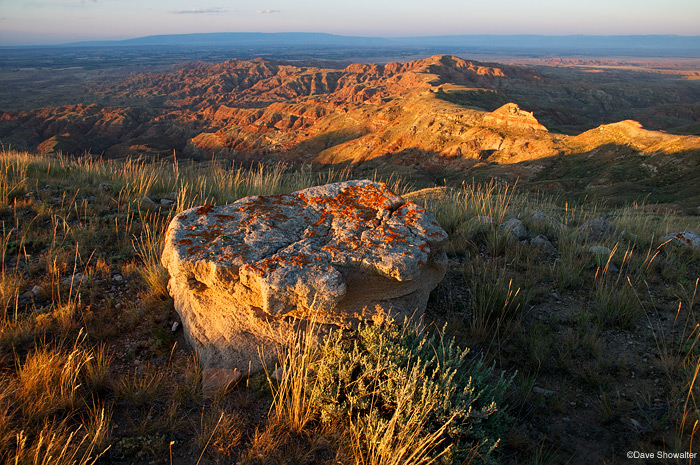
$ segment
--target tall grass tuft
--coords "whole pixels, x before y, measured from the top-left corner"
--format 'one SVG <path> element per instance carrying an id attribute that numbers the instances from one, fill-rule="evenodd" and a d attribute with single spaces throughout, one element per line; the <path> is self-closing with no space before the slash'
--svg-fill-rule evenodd
<path id="1" fill-rule="evenodd" d="M 27 173 L 30 162 L 35 158 L 27 152 L 19 152 L 5 151 L 4 148 L 0 154 L 0 205 L 3 206 L 9 205 L 12 199 L 24 193 L 27 179 Z"/>
<path id="2" fill-rule="evenodd" d="M 71 428 L 64 422 L 58 424 L 48 423 L 40 431 L 35 441 L 31 441 L 24 430 L 17 433 L 13 464 L 18 465 L 94 465 L 107 450 L 104 446 L 105 438 L 108 432 L 109 420 L 102 409 L 92 425 L 93 431 L 85 432 L 83 427 Z"/>
<path id="3" fill-rule="evenodd" d="M 37 423 L 59 412 L 72 409 L 79 400 L 78 391 L 82 384 L 83 374 L 86 366 L 93 358 L 91 351 L 82 348 L 79 341 L 83 338 L 78 338 L 69 352 L 65 351 L 58 347 L 39 347 L 22 362 L 18 362 L 17 377 L 12 386 L 14 404 L 22 411 L 23 415 L 28 421 Z"/>
<path id="4" fill-rule="evenodd" d="M 299 329 L 281 349 L 278 355 L 278 369 L 273 373 L 266 372 L 273 395 L 273 399 L 271 408 L 276 418 L 285 420 L 295 432 L 302 431 L 307 424 L 317 416 L 317 379 L 312 376 L 312 367 L 319 354 L 315 348 L 318 343 L 319 334 L 317 325 L 312 321 L 302 329 Z"/>
<path id="5" fill-rule="evenodd" d="M 620 269 L 613 273 L 611 269 L 614 257 L 618 249 L 616 244 L 607 258 L 597 269 L 594 278 L 593 292 L 594 296 L 594 314 L 601 328 L 613 325 L 622 329 L 630 329 L 644 314 L 636 296 L 635 286 L 630 278 L 626 273 L 633 251 L 629 250 L 625 252 L 620 265 Z"/>
<path id="6" fill-rule="evenodd" d="M 133 239 L 132 242 L 136 254 L 142 262 L 143 266 L 139 267 L 138 271 L 150 292 L 150 295 L 154 297 L 161 297 L 167 295 L 167 283 L 169 275 L 166 269 L 160 264 L 160 258 L 162 254 L 165 231 L 171 218 L 170 215 L 164 216 L 146 212 L 139 210 L 140 223 L 143 224 L 141 234 Z"/>
<path id="7" fill-rule="evenodd" d="M 468 322 L 471 337 L 477 342 L 483 342 L 488 340 L 491 344 L 498 338 L 519 325 L 530 298 L 529 292 L 517 287 L 509 276 L 505 267 L 500 267 L 497 263 L 475 259 L 470 265 L 466 266 L 463 275 L 465 279 L 470 285 L 470 303 L 471 313 Z"/>

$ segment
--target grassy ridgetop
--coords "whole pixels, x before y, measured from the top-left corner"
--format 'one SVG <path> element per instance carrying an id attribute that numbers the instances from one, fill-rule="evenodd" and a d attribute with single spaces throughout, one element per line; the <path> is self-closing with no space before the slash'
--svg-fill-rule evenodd
<path id="1" fill-rule="evenodd" d="M 352 422 L 329 427 L 312 402 L 309 421 L 294 430 L 284 409 L 269 409 L 277 385 L 259 376 L 208 401 L 201 397 L 200 372 L 180 333 L 169 331 L 176 316 L 164 285 L 167 278 L 158 262 L 163 231 L 176 212 L 197 204 L 229 202 L 246 195 L 280 193 L 353 177 L 349 170 L 324 172 L 294 171 L 281 165 L 262 165 L 248 170 L 232 166 L 230 162 L 180 163 L 173 161 L 74 159 L 5 151 L 0 156 L 0 215 L 3 224 L 0 287 L 0 459 L 6 463 L 84 463 L 109 446 L 105 456 L 114 463 L 177 463 L 350 462 L 385 463 L 396 454 L 394 435 L 388 435 L 387 449 L 375 450 L 348 439 L 372 438 L 372 423 Z M 668 451 L 686 451 L 696 430 L 697 318 L 696 292 L 700 273 L 700 252 L 662 243 L 665 233 L 700 228 L 698 216 L 679 216 L 654 206 L 633 204 L 615 208 L 526 193 L 509 184 L 468 184 L 454 188 L 434 188 L 416 193 L 402 179 L 389 179 L 391 189 L 427 206 L 448 233 L 449 274 L 430 300 L 428 318 L 469 351 L 468 363 L 495 363 L 495 372 L 514 379 L 504 398 L 509 421 L 494 460 L 500 463 L 617 461 L 616 451 L 664 447 Z M 544 233 L 558 250 L 558 257 L 544 257 L 533 246 L 511 240 L 496 227 L 511 215 L 523 220 L 531 237 Z M 599 241 L 587 240 L 575 227 L 602 215 L 615 224 L 618 232 Z M 600 257 L 587 251 L 593 244 L 613 249 L 612 257 Z M 542 212 L 565 226 L 533 221 L 532 212 Z M 492 226 L 473 219 L 491 216 Z"/>

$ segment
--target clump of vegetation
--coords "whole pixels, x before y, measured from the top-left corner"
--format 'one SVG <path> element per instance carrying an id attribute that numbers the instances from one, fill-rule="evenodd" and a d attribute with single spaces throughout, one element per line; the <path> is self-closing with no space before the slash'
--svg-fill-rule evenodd
<path id="1" fill-rule="evenodd" d="M 329 337 L 321 349 L 318 362 L 314 365 L 318 404 L 322 421 L 347 423 L 352 439 L 352 446 L 359 463 L 376 464 L 424 463 L 438 458 L 441 463 L 485 462 L 497 446 L 509 420 L 502 406 L 504 391 L 509 383 L 502 375 L 496 376 L 493 369 L 469 358 L 469 349 L 460 349 L 453 340 L 445 341 L 440 332 L 430 335 L 428 331 L 411 323 L 400 326 L 396 324 L 366 325 L 351 333 L 336 332 Z"/>
<path id="2" fill-rule="evenodd" d="M 17 360 L 17 370 L 15 375 L 0 375 L 0 424 L 0 459 L 3 463 L 64 464 L 92 464 L 109 448 L 110 410 L 103 405 L 91 403 L 89 386 L 103 374 L 99 358 L 95 351 L 81 347 L 84 336 L 77 338 L 72 347 L 66 347 L 62 344 L 54 344 L 37 347 L 22 360 Z"/>

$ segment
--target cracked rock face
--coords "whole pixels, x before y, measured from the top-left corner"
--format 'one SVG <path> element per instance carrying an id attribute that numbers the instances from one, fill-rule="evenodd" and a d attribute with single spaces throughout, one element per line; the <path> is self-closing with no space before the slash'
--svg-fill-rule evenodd
<path id="1" fill-rule="evenodd" d="M 254 371 L 261 369 L 260 350 L 270 359 L 275 349 L 289 337 L 294 326 L 312 317 L 324 328 L 343 326 L 388 314 L 395 318 L 423 314 L 430 291 L 444 278 L 447 260 L 442 247 L 448 236 L 431 215 L 422 208 L 395 195 L 382 184 L 364 180 L 345 182 L 310 188 L 288 195 L 253 196 L 222 206 L 203 206 L 184 211 L 175 217 L 167 230 L 162 262 L 170 274 L 169 289 L 189 340 L 198 352 L 205 368 L 223 367 Z"/>

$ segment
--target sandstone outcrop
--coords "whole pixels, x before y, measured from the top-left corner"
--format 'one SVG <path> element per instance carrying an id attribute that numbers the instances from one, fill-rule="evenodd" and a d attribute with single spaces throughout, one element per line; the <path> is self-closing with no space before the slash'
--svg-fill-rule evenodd
<path id="1" fill-rule="evenodd" d="M 306 189 L 289 195 L 253 196 L 222 206 L 203 206 L 182 212 L 173 219 L 167 232 L 162 260 L 170 275 L 169 289 L 189 340 L 198 352 L 205 367 L 256 371 L 262 367 L 259 351 L 263 350 L 268 356 L 289 337 L 295 326 L 312 318 L 323 327 L 350 326 L 359 321 L 390 315 L 397 318 L 423 313 L 430 292 L 445 275 L 447 258 L 441 248 L 447 236 L 432 216 L 422 208 L 395 195 L 382 184 L 364 180 L 344 182 Z"/>
<path id="2" fill-rule="evenodd" d="M 516 103 L 509 103 L 484 116 L 484 122 L 496 126 L 510 127 L 522 130 L 534 130 L 545 131 L 548 129 L 541 124 L 534 116 L 532 112 L 528 112 L 520 109 Z"/>

